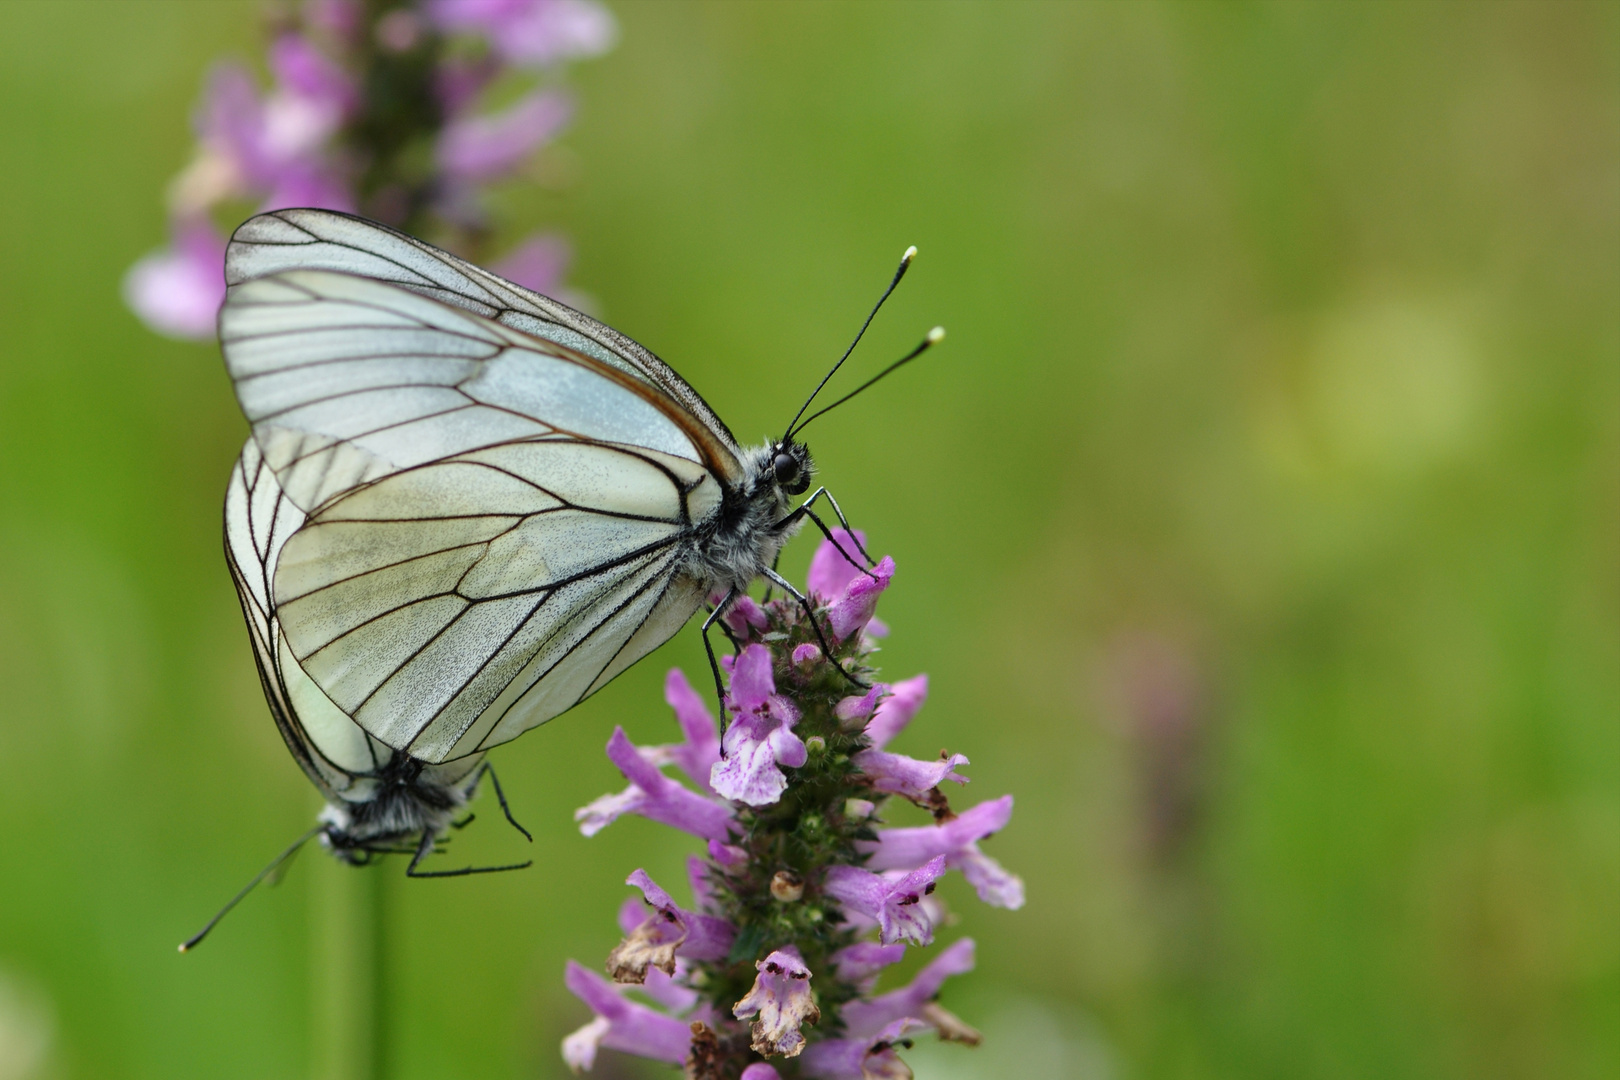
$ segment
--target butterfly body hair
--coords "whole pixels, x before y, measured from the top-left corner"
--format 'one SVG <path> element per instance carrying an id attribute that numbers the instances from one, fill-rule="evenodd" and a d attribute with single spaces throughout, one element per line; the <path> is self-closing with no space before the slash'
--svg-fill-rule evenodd
<path id="1" fill-rule="evenodd" d="M 375 853 L 398 850 L 401 844 L 413 845 L 425 834 L 439 839 L 450 826 L 453 819 L 475 796 L 484 769 L 473 767 L 454 780 L 437 774 L 441 771 L 397 749 L 374 774 L 361 778 L 354 798 L 329 798 L 319 817 L 322 827 L 319 836 L 322 846 L 342 861 L 357 865 L 368 863 Z"/>
<path id="2" fill-rule="evenodd" d="M 799 531 L 804 519 L 792 514 L 791 495 L 804 490 L 816 470 L 807 448 L 801 444 L 770 441 L 744 451 L 741 459 L 743 481 L 725 489 L 717 514 L 699 525 L 685 565 L 686 572 L 706 584 L 708 592 L 743 591 L 773 567 L 783 546 Z M 778 462 L 785 457 L 793 463 L 791 469 Z"/>

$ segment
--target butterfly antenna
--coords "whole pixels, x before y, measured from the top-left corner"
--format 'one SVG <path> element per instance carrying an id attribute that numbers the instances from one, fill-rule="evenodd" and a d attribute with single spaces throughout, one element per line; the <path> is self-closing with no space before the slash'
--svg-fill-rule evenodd
<path id="1" fill-rule="evenodd" d="M 849 347 L 823 378 L 795 416 L 782 440 L 787 443 L 799 426 L 799 420 L 819 393 L 852 353 L 880 309 L 901 281 L 918 250 L 915 246 L 909 246 L 905 252 L 891 281 L 863 323 Z"/>
<path id="2" fill-rule="evenodd" d="M 945 337 L 944 327 L 935 326 L 918 346 L 855 389 L 829 405 L 822 408 L 803 421 L 795 430 L 800 432 L 818 417 L 848 401 L 904 365 L 915 359 Z"/>
<path id="3" fill-rule="evenodd" d="M 278 855 L 224 906 L 199 932 L 178 946 L 178 952 L 185 953 L 196 947 L 225 916 L 260 883 L 278 870 L 300 850 L 302 846 L 318 833 L 325 826 L 318 825 L 303 835 L 285 850 Z"/>

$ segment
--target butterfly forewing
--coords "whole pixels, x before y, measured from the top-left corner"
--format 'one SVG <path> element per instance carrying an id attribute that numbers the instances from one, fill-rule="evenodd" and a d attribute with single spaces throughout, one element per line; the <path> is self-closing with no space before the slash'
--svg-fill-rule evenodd
<path id="1" fill-rule="evenodd" d="M 660 391 L 558 347 L 390 285 L 324 271 L 297 271 L 233 286 L 220 318 L 222 349 L 241 404 L 285 494 L 306 512 L 381 476 L 483 446 L 547 435 L 629 444 L 709 466 L 696 426 Z M 375 326 L 377 314 L 410 321 L 410 325 Z"/>
<path id="2" fill-rule="evenodd" d="M 237 229 L 227 254 L 226 277 L 229 286 L 294 269 L 329 270 L 387 282 L 490 319 L 535 338 L 556 343 L 655 386 L 675 400 L 704 429 L 699 434 L 708 466 L 729 483 L 739 479 L 738 447 L 732 434 L 691 386 L 647 349 L 615 330 L 563 304 L 508 281 L 438 249 L 373 222 L 330 211 L 288 208 L 255 217 Z"/>

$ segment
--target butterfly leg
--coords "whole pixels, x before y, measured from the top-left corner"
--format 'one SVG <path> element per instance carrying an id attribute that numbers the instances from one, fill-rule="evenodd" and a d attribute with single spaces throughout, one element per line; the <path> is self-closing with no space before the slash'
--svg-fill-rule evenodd
<path id="1" fill-rule="evenodd" d="M 861 565 L 844 548 L 825 523 L 810 507 L 816 498 L 824 494 L 832 504 L 841 524 L 868 565 L 875 563 L 859 540 L 827 490 L 823 487 L 797 508 L 776 524 L 775 528 L 782 529 L 801 518 L 807 517 L 814 523 L 824 536 L 853 567 Z M 875 577 L 869 569 L 862 569 L 862 572 Z"/>
<path id="2" fill-rule="evenodd" d="M 829 489 L 824 486 L 820 486 L 802 505 L 807 509 L 820 497 L 824 496 L 832 507 L 842 527 L 849 535 L 860 553 L 868 565 L 875 565 L 875 561 L 864 547 L 861 540 L 849 523 L 844 513 Z M 827 530 L 820 522 L 811 515 L 825 534 Z"/>
<path id="3" fill-rule="evenodd" d="M 533 839 L 529 831 L 516 821 L 510 810 L 505 796 L 491 763 L 486 760 L 479 769 L 479 779 L 487 775 L 495 791 L 500 806 L 509 823 L 522 834 L 532 843 Z M 471 821 L 471 814 L 467 820 Z"/>
<path id="4" fill-rule="evenodd" d="M 467 816 L 459 821 L 453 821 L 449 823 L 449 827 L 458 831 L 463 829 L 472 823 L 476 818 L 476 814 L 471 812 Z"/>
<path id="5" fill-rule="evenodd" d="M 734 586 L 726 594 L 704 622 L 702 628 L 702 637 L 715 685 L 721 729 L 723 734 L 726 723 L 727 715 L 724 704 L 724 690 L 719 667 L 708 633 L 711 626 L 719 620 L 725 611 L 735 600 L 738 591 Z"/>
<path id="6" fill-rule="evenodd" d="M 835 659 L 831 648 L 816 617 L 810 600 L 787 580 L 773 570 L 768 572 L 767 577 L 781 587 L 799 603 L 814 630 L 820 647 L 825 657 L 850 683 L 862 689 L 870 689 L 870 684 L 863 682 L 852 675 Z"/>
<path id="7" fill-rule="evenodd" d="M 532 865 L 532 860 L 519 864 L 483 867 L 465 867 L 460 869 L 447 871 L 418 871 L 418 866 L 425 857 L 433 852 L 435 845 L 435 835 L 432 829 L 424 829 L 422 838 L 406 871 L 407 876 L 413 878 L 435 878 L 464 876 L 473 874 L 510 871 L 526 868 Z"/>

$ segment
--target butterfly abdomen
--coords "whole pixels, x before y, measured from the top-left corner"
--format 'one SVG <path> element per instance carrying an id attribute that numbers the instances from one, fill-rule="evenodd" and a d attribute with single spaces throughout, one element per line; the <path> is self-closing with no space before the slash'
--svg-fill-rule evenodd
<path id="1" fill-rule="evenodd" d="M 375 784 L 370 798 L 364 801 L 331 803 L 323 811 L 321 841 L 334 855 L 352 863 L 365 863 L 377 850 L 415 841 L 425 833 L 438 838 L 448 827 L 454 817 L 474 796 L 480 772 L 473 768 L 458 782 L 446 783 L 426 773 L 423 762 L 397 750 L 371 779 Z"/>

